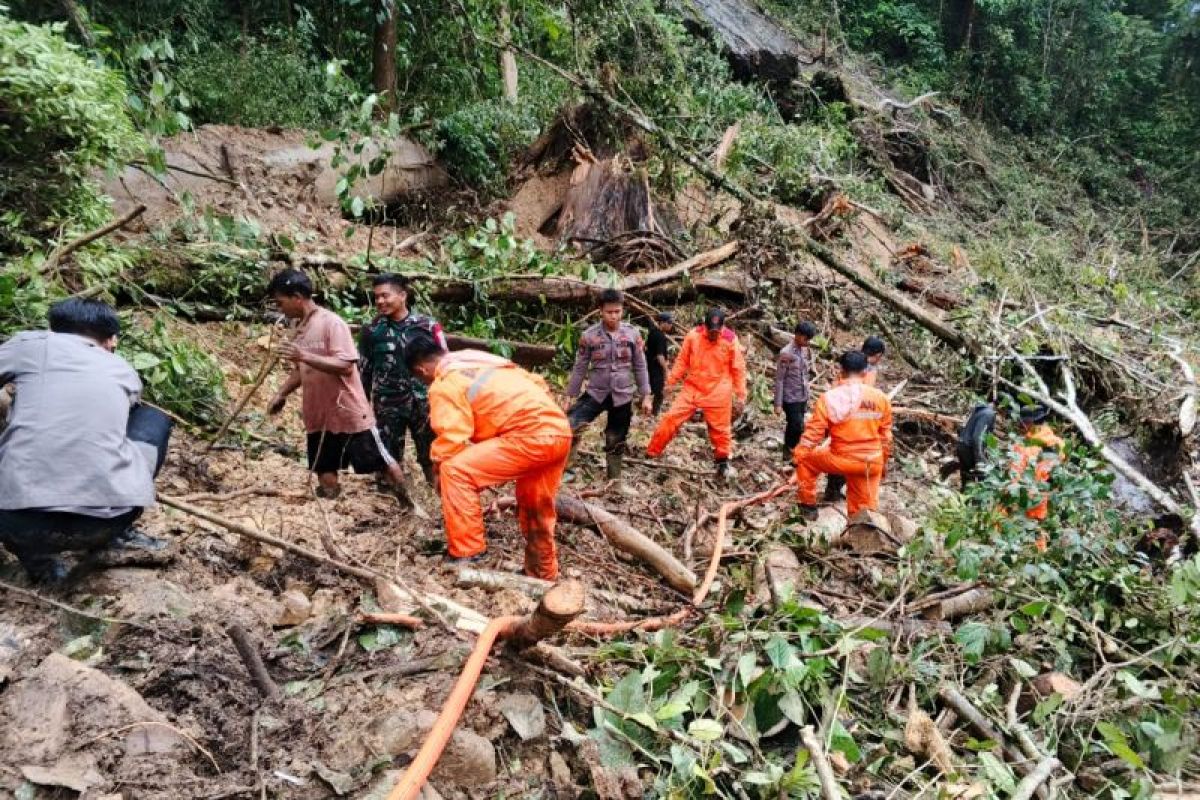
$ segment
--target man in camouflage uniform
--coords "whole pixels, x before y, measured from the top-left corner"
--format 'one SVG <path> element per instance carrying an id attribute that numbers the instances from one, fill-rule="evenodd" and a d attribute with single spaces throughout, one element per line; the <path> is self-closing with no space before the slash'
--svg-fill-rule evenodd
<path id="1" fill-rule="evenodd" d="M 581 336 L 575 361 L 566 392 L 568 401 L 575 401 L 567 415 L 574 438 L 573 450 L 577 447 L 578 432 L 602 413 L 607 413 L 605 435 L 606 472 L 608 480 L 620 480 L 626 441 L 632 418 L 632 403 L 635 392 L 641 396 L 643 413 L 649 415 L 652 407 L 652 397 L 642 338 L 637 328 L 623 321 L 623 295 L 613 288 L 602 292 L 599 298 L 600 322 L 588 328 Z M 580 394 L 586 377 L 587 393 Z"/>
<path id="2" fill-rule="evenodd" d="M 406 431 L 412 435 L 418 461 L 427 480 L 432 484 L 434 480 L 430 449 L 435 436 L 430 426 L 427 387 L 410 373 L 405 364 L 406 347 L 417 336 L 431 337 L 444 349 L 448 349 L 442 327 L 433 318 L 410 311 L 407 302 L 409 294 L 407 278 L 387 272 L 372 278 L 373 293 L 378 315 L 361 330 L 359 339 L 360 369 L 365 390 L 372 402 L 378 429 L 387 449 L 402 464 Z"/>

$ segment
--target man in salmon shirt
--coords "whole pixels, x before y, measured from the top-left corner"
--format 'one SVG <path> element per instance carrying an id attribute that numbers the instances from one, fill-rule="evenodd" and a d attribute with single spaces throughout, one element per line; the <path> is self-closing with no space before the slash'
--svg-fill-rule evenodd
<path id="1" fill-rule="evenodd" d="M 860 351 L 849 351 L 839 358 L 841 380 L 817 400 L 795 453 L 801 511 L 806 518 L 814 519 L 817 512 L 816 480 L 823 473 L 845 476 L 848 485 L 847 512 L 851 519 L 862 509 L 878 510 L 879 487 L 893 446 L 891 405 L 885 393 L 865 383 L 864 375 L 868 367 L 867 357 Z M 831 441 L 822 445 L 827 435 Z"/>
<path id="2" fill-rule="evenodd" d="M 726 315 L 722 309 L 709 309 L 702 323 L 687 334 L 667 380 L 667 386 L 673 386 L 683 380 L 683 389 L 676 397 L 653 434 L 647 449 L 647 456 L 657 459 L 687 420 L 699 409 L 703 414 L 714 451 L 718 475 L 724 479 L 730 474 L 728 461 L 732 451 L 732 419 L 741 414 L 747 399 L 746 369 L 743 351 L 735 333 L 724 325 Z"/>
<path id="3" fill-rule="evenodd" d="M 279 345 L 277 355 L 293 364 L 292 371 L 267 408 L 272 416 L 282 411 L 289 395 L 297 389 L 302 389 L 302 412 L 307 435 L 308 466 L 318 477 L 317 496 L 333 499 L 340 494 L 338 472 L 351 465 L 358 473 L 383 473 L 403 504 L 410 504 L 402 468 L 387 450 L 375 425 L 375 418 L 359 377 L 357 348 L 348 324 L 331 311 L 320 307 L 313 300 L 313 287 L 309 277 L 299 270 L 289 269 L 276 274 L 269 283 L 267 292 L 285 316 L 299 321 L 293 338 Z"/>
<path id="4" fill-rule="evenodd" d="M 471 349 L 446 354 L 434 340 L 422 336 L 409 343 L 405 359 L 410 373 L 429 386 L 430 423 L 436 435 L 430 454 L 438 473 L 450 562 L 474 561 L 483 556 L 487 549 L 480 493 L 483 489 L 515 480 L 519 527 L 526 540 L 525 574 L 551 581 L 559 576 L 555 540 L 555 500 L 566 467 L 572 436 L 567 417 L 551 395 L 543 380 L 501 357 Z"/>

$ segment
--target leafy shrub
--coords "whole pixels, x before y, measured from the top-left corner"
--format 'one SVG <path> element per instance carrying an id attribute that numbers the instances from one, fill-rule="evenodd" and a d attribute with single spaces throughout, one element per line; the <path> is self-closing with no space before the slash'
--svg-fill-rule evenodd
<path id="1" fill-rule="evenodd" d="M 117 73 L 91 63 L 61 37 L 62 26 L 36 26 L 15 22 L 0 13 L 0 253 L 14 253 L 35 248 L 63 228 L 89 228 L 101 224 L 109 213 L 90 176 L 98 168 L 112 168 L 136 152 L 141 143 L 125 111 L 125 86 Z"/>
<path id="2" fill-rule="evenodd" d="M 491 193 L 501 192 L 508 163 L 519 151 L 528 146 L 539 131 L 541 121 L 522 104 L 513 105 L 501 100 L 488 100 L 468 105 L 440 120 L 433 129 L 433 148 L 454 176 L 469 186 Z"/>
<path id="3" fill-rule="evenodd" d="M 271 30 L 261 36 L 235 42 L 212 43 L 180 56 L 176 81 L 191 98 L 194 121 L 235 124 L 253 127 L 276 125 L 287 127 L 315 127 L 337 117 L 343 92 L 326 80 L 324 65 L 303 47 L 290 40 L 284 31 Z"/>
<path id="4" fill-rule="evenodd" d="M 214 359 L 194 340 L 173 334 L 160 314 L 148 326 L 131 319 L 125 320 L 118 352 L 137 370 L 143 382 L 146 399 L 190 421 L 200 424 L 210 424 L 220 420 L 227 400 L 223 371 Z"/>

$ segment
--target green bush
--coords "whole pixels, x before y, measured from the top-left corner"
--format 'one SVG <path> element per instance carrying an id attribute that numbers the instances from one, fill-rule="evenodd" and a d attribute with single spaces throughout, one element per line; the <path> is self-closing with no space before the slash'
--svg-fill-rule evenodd
<path id="1" fill-rule="evenodd" d="M 242 42 L 214 43 L 180 54 L 176 82 L 192 101 L 192 116 L 197 123 L 224 123 L 255 127 L 278 125 L 286 127 L 316 127 L 336 118 L 340 109 L 341 93 L 326 80 L 324 65 L 301 46 L 287 40 L 282 32 L 270 32 Z"/>
<path id="2" fill-rule="evenodd" d="M 469 186 L 490 193 L 502 191 L 506 171 L 510 160 L 533 140 L 540 128 L 540 121 L 524 104 L 513 105 L 501 100 L 488 100 L 466 106 L 439 121 L 433 130 L 433 146 L 436 153 L 454 176 Z"/>
<path id="3" fill-rule="evenodd" d="M 192 422 L 203 425 L 218 422 L 221 418 L 228 398 L 224 382 L 224 374 L 217 362 L 198 344 L 184 337 L 173 335 L 161 314 L 147 326 L 131 319 L 124 320 L 119 352 L 138 372 L 143 382 L 146 399 Z"/>
<path id="4" fill-rule="evenodd" d="M 142 144 L 125 111 L 125 87 L 119 74 L 91 63 L 61 37 L 62 26 L 36 26 L 18 23 L 0 14 L 0 253 L 13 255 L 39 247 L 62 229 L 94 227 L 105 220 L 109 212 L 91 177 L 96 168 L 113 168 L 135 153 Z"/>

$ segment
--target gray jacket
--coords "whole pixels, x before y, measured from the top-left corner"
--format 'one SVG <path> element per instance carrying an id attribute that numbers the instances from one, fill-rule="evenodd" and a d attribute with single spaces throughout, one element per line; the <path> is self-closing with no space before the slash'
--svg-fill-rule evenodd
<path id="1" fill-rule="evenodd" d="M 600 322 L 586 329 L 580 339 L 576 359 L 567 387 L 567 396 L 573 400 L 578 396 L 586 376 L 588 394 L 598 402 L 602 402 L 611 395 L 613 406 L 621 406 L 631 402 L 635 392 L 645 397 L 651 393 L 644 347 L 640 331 L 632 325 L 622 322 L 615 333 L 609 333 Z"/>
<path id="2" fill-rule="evenodd" d="M 807 402 L 810 398 L 809 387 L 810 364 L 807 348 L 798 348 L 794 342 L 790 342 L 780 352 L 776 367 L 774 391 L 774 405 L 781 406 L 785 403 Z"/>
<path id="3" fill-rule="evenodd" d="M 17 333 L 0 347 L 0 385 L 12 382 L 17 390 L 7 427 L 0 435 L 0 509 L 148 507 L 154 503 L 154 447 L 130 441 L 125 435 L 131 406 L 139 400 L 143 384 L 127 361 L 105 350 L 86 337 L 43 331 Z"/>

